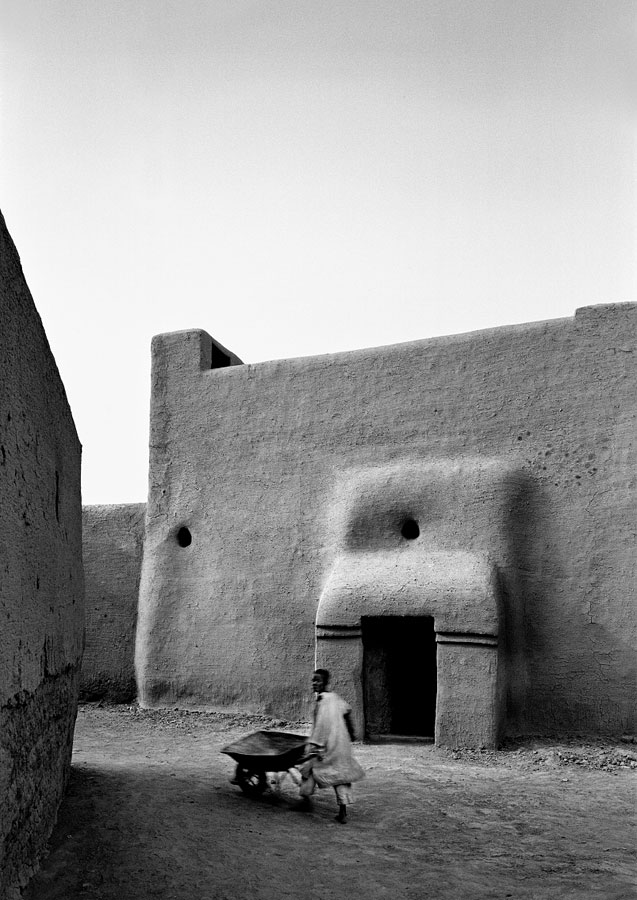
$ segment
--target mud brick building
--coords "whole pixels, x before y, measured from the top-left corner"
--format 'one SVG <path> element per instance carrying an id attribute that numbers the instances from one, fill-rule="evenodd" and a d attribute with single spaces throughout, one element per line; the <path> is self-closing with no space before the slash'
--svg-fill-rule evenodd
<path id="1" fill-rule="evenodd" d="M 160 335 L 153 340 L 150 469 L 136 645 L 137 682 L 141 703 L 246 710 L 296 718 L 307 712 L 308 672 L 316 662 L 333 670 L 334 686 L 352 701 L 360 730 L 368 734 L 423 734 L 449 746 L 494 746 L 504 733 L 615 733 L 634 729 L 637 478 L 637 306 L 620 304 L 582 308 L 569 318 L 346 353 L 245 365 L 202 330 Z"/>
<path id="2" fill-rule="evenodd" d="M 81 450 L 66 395 L 41 322 L 23 275 L 18 255 L 0 215 L 0 898 L 12 898 L 29 876 L 49 837 L 69 772 L 84 633 L 80 468 Z"/>

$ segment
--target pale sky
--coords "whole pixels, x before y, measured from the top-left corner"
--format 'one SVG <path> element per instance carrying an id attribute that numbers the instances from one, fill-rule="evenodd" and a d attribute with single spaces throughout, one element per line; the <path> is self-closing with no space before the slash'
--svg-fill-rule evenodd
<path id="1" fill-rule="evenodd" d="M 580 306 L 637 299 L 634 79 L 636 3 L 632 0 L 0 0 L 0 202 L 62 376 L 83 448 L 84 503 L 140 502 L 146 500 L 151 336 L 168 331 L 202 327 L 247 362 L 339 351 L 570 315 Z"/>

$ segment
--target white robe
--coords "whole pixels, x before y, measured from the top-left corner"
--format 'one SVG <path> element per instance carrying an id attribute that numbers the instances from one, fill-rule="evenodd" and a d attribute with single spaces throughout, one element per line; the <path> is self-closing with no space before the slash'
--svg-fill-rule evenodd
<path id="1" fill-rule="evenodd" d="M 316 706 L 314 727 L 308 743 L 308 751 L 316 751 L 317 755 L 311 760 L 308 766 L 318 786 L 323 787 L 352 783 L 364 778 L 364 771 L 352 754 L 352 746 L 344 715 L 350 712 L 350 707 L 337 693 L 324 691 L 320 694 Z"/>

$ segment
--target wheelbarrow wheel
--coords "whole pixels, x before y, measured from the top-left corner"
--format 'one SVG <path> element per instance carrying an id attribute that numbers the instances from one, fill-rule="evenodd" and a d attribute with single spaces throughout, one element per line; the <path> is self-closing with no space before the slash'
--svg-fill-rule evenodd
<path id="1" fill-rule="evenodd" d="M 254 797 L 260 796 L 265 790 L 267 786 L 267 781 L 265 772 L 256 772 L 238 765 L 235 775 L 235 782 L 246 795 Z"/>

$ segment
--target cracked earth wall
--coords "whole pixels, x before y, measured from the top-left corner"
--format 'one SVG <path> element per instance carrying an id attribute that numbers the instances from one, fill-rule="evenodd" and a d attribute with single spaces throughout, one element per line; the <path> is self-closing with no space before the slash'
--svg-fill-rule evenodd
<path id="1" fill-rule="evenodd" d="M 160 335 L 153 342 L 149 494 L 136 649 L 137 677 L 142 703 L 150 706 L 175 704 L 240 709 L 294 718 L 307 714 L 308 672 L 314 664 L 316 609 L 338 551 L 333 525 L 337 486 L 352 473 L 376 466 L 490 458 L 519 473 L 523 487 L 508 514 L 508 537 L 495 558 L 503 596 L 503 660 L 507 670 L 506 709 L 509 732 L 623 732 L 635 728 L 635 613 L 637 481 L 636 305 L 618 304 L 579 309 L 573 317 L 347 353 L 245 365 L 200 330 Z M 463 535 L 479 532 L 481 512 L 470 503 L 463 511 Z"/>
<path id="2" fill-rule="evenodd" d="M 77 705 L 78 676 L 83 644 L 83 580 L 81 550 L 80 446 L 62 382 L 21 268 L 17 252 L 0 216 L 0 756 L 0 897 L 13 898 L 32 872 L 50 834 L 68 775 Z"/>

